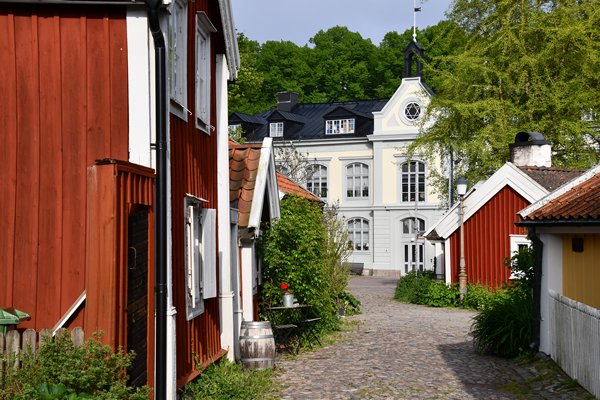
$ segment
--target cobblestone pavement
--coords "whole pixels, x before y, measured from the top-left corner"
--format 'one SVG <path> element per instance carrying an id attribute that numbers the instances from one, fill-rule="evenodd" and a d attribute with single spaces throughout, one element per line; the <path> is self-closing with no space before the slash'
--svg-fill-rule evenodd
<path id="1" fill-rule="evenodd" d="M 462 309 L 431 308 L 397 302 L 392 299 L 396 280 L 370 277 L 352 277 L 349 289 L 362 303 L 362 314 L 347 318 L 357 324 L 356 328 L 343 333 L 341 338 L 332 345 L 310 352 L 305 352 L 293 359 L 282 358 L 277 363 L 279 381 L 285 386 L 283 399 L 535 399 L 587 399 L 587 392 L 579 388 L 571 388 L 563 392 L 538 382 L 531 372 L 509 360 L 479 355 L 475 353 L 468 333 L 473 313 Z"/>

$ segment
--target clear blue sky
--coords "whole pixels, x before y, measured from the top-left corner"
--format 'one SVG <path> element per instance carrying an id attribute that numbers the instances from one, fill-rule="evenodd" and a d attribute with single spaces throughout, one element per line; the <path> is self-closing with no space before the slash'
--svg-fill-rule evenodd
<path id="1" fill-rule="evenodd" d="M 288 40 L 302 46 L 321 29 L 326 30 L 337 25 L 348 27 L 350 31 L 359 32 L 363 38 L 370 38 L 374 44 L 378 44 L 387 32 L 392 31 L 402 32 L 413 26 L 413 0 L 232 0 L 234 20 L 238 32 L 242 32 L 250 39 L 263 43 L 268 40 Z M 448 8 L 452 0 L 416 0 L 416 4 L 422 11 L 417 13 L 417 27 L 423 28 L 435 24 L 445 18 L 444 13 Z"/>

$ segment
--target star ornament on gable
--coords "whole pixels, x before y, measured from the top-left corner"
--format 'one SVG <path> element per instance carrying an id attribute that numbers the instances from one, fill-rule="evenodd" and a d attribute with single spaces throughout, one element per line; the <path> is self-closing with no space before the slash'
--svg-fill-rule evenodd
<path id="1" fill-rule="evenodd" d="M 414 102 L 410 102 L 412 103 L 407 104 L 405 108 L 405 115 L 408 120 L 413 121 L 414 121 L 419 118 L 419 117 L 421 113 L 421 108 L 419 104 Z"/>

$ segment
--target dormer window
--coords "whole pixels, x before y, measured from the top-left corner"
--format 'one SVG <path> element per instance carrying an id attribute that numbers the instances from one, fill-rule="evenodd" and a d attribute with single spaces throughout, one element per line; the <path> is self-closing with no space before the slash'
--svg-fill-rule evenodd
<path id="1" fill-rule="evenodd" d="M 273 122 L 275 123 L 270 123 L 270 137 L 282 137 L 283 135 L 284 127 L 284 123 L 282 122 Z"/>
<path id="2" fill-rule="evenodd" d="M 338 119 L 334 120 L 326 120 L 326 135 L 337 134 L 350 134 L 355 132 L 355 119 Z"/>

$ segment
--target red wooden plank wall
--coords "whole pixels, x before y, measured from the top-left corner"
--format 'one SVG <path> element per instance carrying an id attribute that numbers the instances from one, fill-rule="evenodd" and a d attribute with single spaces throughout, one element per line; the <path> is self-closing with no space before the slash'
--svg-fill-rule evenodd
<path id="1" fill-rule="evenodd" d="M 473 216 L 467 220 L 464 226 L 465 250 L 465 258 L 466 270 L 469 283 L 479 283 L 492 287 L 498 287 L 508 280 L 510 273 L 509 269 L 504 266 L 504 259 L 510 255 L 510 234 L 526 235 L 526 229 L 514 226 L 514 222 L 519 220 L 516 213 L 531 204 L 510 187 L 506 186 L 501 190 Z M 451 237 L 451 260 L 452 282 L 458 282 L 460 251 L 460 244 L 459 229 Z"/>
<path id="2" fill-rule="evenodd" d="M 172 192 L 173 222 L 172 228 L 173 242 L 173 268 L 174 304 L 177 310 L 177 373 L 178 385 L 183 385 L 198 374 L 196 367 L 202 368 L 223 354 L 220 341 L 220 316 L 218 298 L 206 300 L 204 313 L 190 321 L 185 320 L 185 293 L 184 232 L 183 202 L 186 193 L 208 200 L 204 207 L 217 208 L 217 157 L 216 153 L 217 137 L 216 129 L 211 129 L 209 135 L 195 127 L 195 115 L 188 115 L 187 122 L 173 115 L 170 116 Z M 198 0 L 188 3 L 188 38 L 195 38 L 195 16 L 197 11 L 204 11 L 218 30 L 211 38 L 212 65 L 214 66 L 217 52 L 223 52 L 223 41 L 218 1 Z M 188 40 L 188 88 L 187 93 L 188 109 L 195 113 L 195 40 Z M 213 66 L 211 93 L 211 125 L 216 127 L 216 99 L 215 70 Z"/>
<path id="3" fill-rule="evenodd" d="M 30 314 L 33 320 L 21 326 L 39 329 L 53 326 L 84 289 L 86 213 L 86 168 L 99 158 L 128 159 L 127 72 L 127 53 L 125 8 L 104 6 L 10 5 L 0 4 L 0 123 L 3 141 L 0 152 L 4 167 L 0 169 L 0 245 L 2 280 L 0 287 L 0 306 L 13 306 Z M 72 324 L 82 325 L 81 313 Z"/>
<path id="4" fill-rule="evenodd" d="M 87 337 L 99 330 L 105 332 L 101 340 L 115 348 L 121 344 L 127 351 L 127 307 L 128 247 L 128 216 L 141 208 L 148 209 L 148 255 L 147 310 L 154 310 L 154 171 L 148 168 L 128 163 L 104 160 L 88 169 L 88 208 L 86 276 L 85 288 L 88 297 L 86 302 L 85 331 Z M 148 371 L 153 371 L 154 318 L 147 318 Z M 149 383 L 153 382 L 153 375 L 149 374 Z"/>

